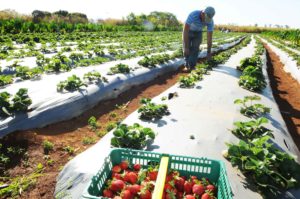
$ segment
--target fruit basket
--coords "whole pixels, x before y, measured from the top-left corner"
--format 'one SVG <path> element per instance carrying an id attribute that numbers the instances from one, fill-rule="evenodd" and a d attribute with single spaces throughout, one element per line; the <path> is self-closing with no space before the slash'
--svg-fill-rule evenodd
<path id="1" fill-rule="evenodd" d="M 174 170 L 179 171 L 180 175 L 189 176 L 195 176 L 200 179 L 203 178 L 209 179 L 209 181 L 216 185 L 216 189 L 217 191 L 216 195 L 218 199 L 232 199 L 232 194 L 231 189 L 228 181 L 224 163 L 220 161 L 204 158 L 200 158 L 157 153 L 145 151 L 126 149 L 113 149 L 105 160 L 104 163 L 96 175 L 92 177 L 91 181 L 82 196 L 83 198 L 96 199 L 102 199 L 107 198 L 102 196 L 105 185 L 108 179 L 112 177 L 114 166 L 119 164 L 124 160 L 128 161 L 128 164 L 131 165 L 139 164 L 141 168 L 146 169 L 151 166 L 155 165 L 159 165 L 162 158 L 164 157 L 168 157 L 167 168 L 169 170 Z M 166 178 L 166 173 L 161 175 L 159 170 L 157 178 L 164 178 L 163 181 L 164 183 Z M 165 189 L 162 185 L 159 189 Z"/>

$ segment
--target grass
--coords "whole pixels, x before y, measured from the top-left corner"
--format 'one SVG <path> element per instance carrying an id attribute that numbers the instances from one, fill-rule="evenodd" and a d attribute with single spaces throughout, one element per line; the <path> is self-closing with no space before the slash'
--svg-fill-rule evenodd
<path id="1" fill-rule="evenodd" d="M 96 139 L 92 137 L 84 137 L 82 141 L 83 145 L 88 145 L 96 143 Z"/>
<path id="2" fill-rule="evenodd" d="M 7 187 L 0 189 L 0 197 L 2 198 L 8 197 L 12 198 L 16 198 L 19 196 L 21 196 L 23 192 L 27 190 L 29 188 L 35 185 L 38 177 L 42 176 L 43 168 L 44 168 L 42 164 L 40 163 L 39 163 L 36 168 L 35 171 L 30 174 L 25 175 L 18 177 L 13 178 L 5 177 L 0 177 L 0 185 L 8 185 Z"/>

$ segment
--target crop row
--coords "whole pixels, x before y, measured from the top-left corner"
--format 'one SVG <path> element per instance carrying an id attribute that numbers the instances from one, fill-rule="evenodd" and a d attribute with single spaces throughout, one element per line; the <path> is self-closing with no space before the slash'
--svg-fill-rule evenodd
<path id="1" fill-rule="evenodd" d="M 287 53 L 290 57 L 292 57 L 295 62 L 296 60 L 296 63 L 298 67 L 299 69 L 300 67 L 300 50 L 299 53 L 297 53 L 293 51 L 286 47 L 287 46 L 286 44 L 282 44 L 278 42 L 275 42 L 268 38 L 266 38 L 268 42 L 269 42 L 280 49 Z"/>
<path id="2" fill-rule="evenodd" d="M 262 116 L 269 113 L 271 109 L 261 104 L 252 104 L 252 101 L 261 99 L 257 96 L 245 96 L 244 99 L 239 99 L 235 100 L 234 104 L 243 104 L 240 110 L 242 114 L 248 117 L 257 118 L 246 122 L 238 121 L 234 123 L 235 128 L 230 131 L 241 140 L 238 144 L 227 144 L 228 150 L 223 151 L 224 157 L 230 160 L 231 164 L 239 169 L 250 181 L 256 185 L 261 195 L 265 198 L 276 198 L 286 190 L 300 187 L 300 165 L 287 153 L 278 149 L 271 139 L 274 138 L 272 131 L 263 125 L 268 123 L 268 119 Z"/>
<path id="3" fill-rule="evenodd" d="M 239 50 L 245 46 L 250 43 L 251 39 L 247 37 L 238 45 L 230 49 L 220 53 L 217 55 L 213 56 L 211 60 L 204 62 L 204 64 L 198 64 L 195 68 L 189 75 L 180 77 L 179 82 L 181 88 L 189 88 L 194 87 L 196 82 L 201 80 L 204 78 L 202 78 L 204 74 L 208 74 L 208 71 L 215 67 L 219 64 L 223 64 L 224 63 L 229 59 L 231 55 L 235 53 Z"/>
<path id="4" fill-rule="evenodd" d="M 241 60 L 240 64 L 241 65 L 236 68 L 242 72 L 242 74 L 240 77 L 239 82 L 238 82 L 240 86 L 248 90 L 258 92 L 262 91 L 266 86 L 266 84 L 262 70 L 262 65 L 261 56 L 264 51 L 264 48 L 261 42 L 257 39 L 256 40 L 257 44 L 256 48 L 255 53 L 252 57 L 244 58 L 246 59 Z"/>

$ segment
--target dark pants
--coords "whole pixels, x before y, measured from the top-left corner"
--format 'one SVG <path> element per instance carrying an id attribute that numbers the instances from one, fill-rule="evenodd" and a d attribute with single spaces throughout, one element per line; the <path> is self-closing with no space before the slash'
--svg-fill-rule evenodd
<path id="1" fill-rule="evenodd" d="M 199 47 L 202 41 L 202 31 L 191 31 L 191 29 L 188 33 L 189 51 L 189 55 L 185 57 L 185 63 L 186 67 L 193 68 L 196 66 L 198 58 L 199 51 Z"/>

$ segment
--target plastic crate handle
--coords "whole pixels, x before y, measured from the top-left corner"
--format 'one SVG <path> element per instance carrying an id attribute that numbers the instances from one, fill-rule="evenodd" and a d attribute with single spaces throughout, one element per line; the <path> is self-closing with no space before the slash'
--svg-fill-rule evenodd
<path id="1" fill-rule="evenodd" d="M 163 195 L 165 181 L 168 169 L 169 157 L 167 156 L 163 156 L 161 159 L 158 174 L 157 179 L 155 184 L 155 188 L 152 197 L 152 199 L 161 199 Z"/>

